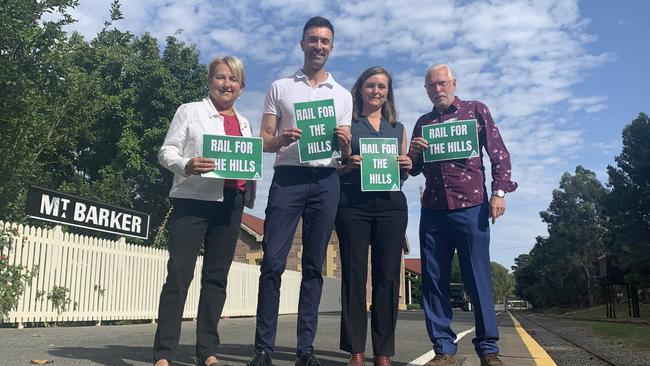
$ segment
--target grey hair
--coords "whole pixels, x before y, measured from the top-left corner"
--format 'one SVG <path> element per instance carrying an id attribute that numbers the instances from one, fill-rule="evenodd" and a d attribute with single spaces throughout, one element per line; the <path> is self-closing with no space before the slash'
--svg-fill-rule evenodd
<path id="1" fill-rule="evenodd" d="M 446 68 L 448 72 L 448 76 L 451 80 L 455 80 L 455 77 L 449 65 L 447 64 L 435 64 L 427 68 L 425 75 L 425 83 L 428 76 L 433 70 L 444 67 L 445 68 Z"/>

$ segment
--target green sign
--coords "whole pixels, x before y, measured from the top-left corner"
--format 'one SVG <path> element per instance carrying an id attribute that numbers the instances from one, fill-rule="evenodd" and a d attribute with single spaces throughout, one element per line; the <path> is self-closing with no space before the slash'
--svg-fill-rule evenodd
<path id="1" fill-rule="evenodd" d="M 262 178 L 262 159 L 263 149 L 262 138 L 258 137 L 224 136 L 226 135 L 203 135 L 203 157 L 215 159 L 216 170 L 201 174 L 205 177 L 226 179 L 259 180 Z"/>
<path id="2" fill-rule="evenodd" d="M 396 138 L 359 138 L 360 155 L 364 158 L 361 163 L 361 187 L 362 191 L 400 191 L 400 186 L 399 166 L 397 159 L 399 148 L 398 143 Z"/>
<path id="3" fill-rule="evenodd" d="M 477 127 L 477 120 L 462 120 L 429 125 L 422 127 L 422 137 L 428 142 L 428 148 L 424 150 L 424 162 L 429 162 L 471 158 L 479 156 L 479 149 Z"/>
<path id="4" fill-rule="evenodd" d="M 294 104 L 295 119 L 297 128 L 302 129 L 302 135 L 298 142 L 300 162 L 305 162 L 328 158 L 336 158 L 340 156 L 339 151 L 338 140 L 334 134 L 334 130 L 336 127 L 336 117 L 333 99 L 319 101 L 298 103 Z"/>

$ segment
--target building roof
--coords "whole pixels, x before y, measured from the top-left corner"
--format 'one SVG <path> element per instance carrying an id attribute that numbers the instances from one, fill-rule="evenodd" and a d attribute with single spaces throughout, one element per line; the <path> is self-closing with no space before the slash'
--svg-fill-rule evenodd
<path id="1" fill-rule="evenodd" d="M 405 265 L 405 270 L 416 274 L 421 276 L 422 275 L 421 266 L 421 262 L 420 258 L 406 258 L 404 259 Z"/>
<path id="2" fill-rule="evenodd" d="M 245 230 L 255 238 L 257 242 L 261 242 L 264 234 L 264 220 L 255 216 L 251 215 L 247 213 L 242 213 L 241 228 Z"/>
<path id="3" fill-rule="evenodd" d="M 244 212 L 242 215 L 241 228 L 250 234 L 255 238 L 257 242 L 261 242 L 263 238 L 264 234 L 264 219 L 260 218 Z M 406 235 L 402 244 L 404 254 L 408 254 L 410 250 L 409 245 L 408 238 Z M 419 269 L 419 258 L 418 261 L 418 274 L 420 274 Z"/>

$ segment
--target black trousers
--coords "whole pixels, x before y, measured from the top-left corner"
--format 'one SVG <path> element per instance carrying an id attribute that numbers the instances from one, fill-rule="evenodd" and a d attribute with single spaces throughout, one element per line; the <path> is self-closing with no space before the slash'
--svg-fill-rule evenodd
<path id="1" fill-rule="evenodd" d="M 197 364 L 202 364 L 206 358 L 216 353 L 220 343 L 217 328 L 226 298 L 227 278 L 234 254 L 239 233 L 244 201 L 244 193 L 235 189 L 224 188 L 224 202 L 216 202 L 187 199 L 172 199 L 173 207 L 169 230 L 169 259 L 167 265 L 167 277 L 161 293 L 158 311 L 158 325 L 154 342 L 153 355 L 154 361 L 161 359 L 173 360 L 179 341 L 183 311 L 189 286 L 192 281 L 196 262 L 202 243 L 204 244 L 204 257 L 201 278 L 201 287 L 197 319 L 196 340 L 196 348 Z"/>
<path id="2" fill-rule="evenodd" d="M 371 315 L 371 333 L 374 356 L 392 356 L 395 352 L 395 330 L 399 297 L 401 256 L 408 218 L 406 200 L 403 192 L 361 192 L 358 187 L 347 187 L 343 186 L 335 226 L 340 245 L 340 255 L 342 270 L 342 287 L 341 291 L 342 311 L 340 331 L 340 348 L 350 353 L 365 352 L 367 326 L 366 289 L 369 247 L 372 246 L 371 265 L 372 302 Z"/>

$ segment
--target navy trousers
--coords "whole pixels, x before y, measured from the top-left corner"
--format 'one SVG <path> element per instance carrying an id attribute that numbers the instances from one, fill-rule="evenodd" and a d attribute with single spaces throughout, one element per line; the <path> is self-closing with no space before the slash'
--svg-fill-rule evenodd
<path id="1" fill-rule="evenodd" d="M 269 193 L 264 229 L 263 249 L 264 253 L 260 271 L 255 342 L 255 349 L 273 354 L 275 348 L 281 280 L 281 276 L 284 271 L 299 219 L 303 219 L 302 241 L 303 247 L 301 262 L 302 276 L 299 299 L 297 327 L 297 357 L 312 351 L 318 323 L 318 310 L 323 285 L 322 267 L 328 243 L 330 239 L 339 199 L 340 187 L 338 176 L 333 168 L 285 167 L 275 167 L 275 172 Z"/>
<path id="2" fill-rule="evenodd" d="M 476 336 L 473 340 L 474 347 L 479 356 L 486 354 L 499 352 L 497 344 L 499 337 L 492 294 L 489 249 L 489 224 L 488 219 L 489 207 L 486 201 L 481 205 L 463 209 L 451 210 L 434 210 L 421 208 L 420 235 L 420 249 L 423 277 L 423 299 L 427 330 L 436 353 L 456 354 L 455 333 L 451 330 L 452 312 L 450 300 L 450 284 L 451 264 L 455 249 L 458 253 L 461 273 L 465 287 L 470 294 L 475 316 Z"/>

